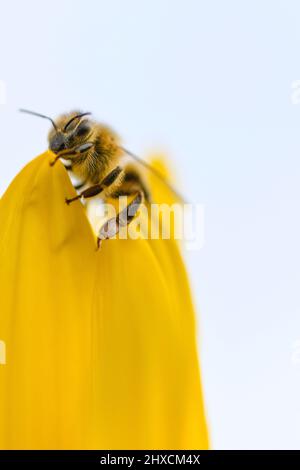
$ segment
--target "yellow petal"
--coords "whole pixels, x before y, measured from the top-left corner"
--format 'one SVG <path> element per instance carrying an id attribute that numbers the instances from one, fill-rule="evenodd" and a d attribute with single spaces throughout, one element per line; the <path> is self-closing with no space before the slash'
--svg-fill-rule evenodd
<path id="1" fill-rule="evenodd" d="M 95 239 L 84 209 L 79 201 L 68 207 L 64 201 L 66 196 L 72 196 L 74 190 L 62 165 L 49 168 L 51 154 L 45 153 L 27 165 L 15 179 L 0 202 L 0 339 L 6 347 L 6 365 L 0 363 L 0 448 L 5 449 L 139 449 L 158 449 L 207 448 L 208 440 L 202 398 L 195 339 L 194 314 L 184 267 L 176 242 L 170 240 L 111 240 L 104 242 L 102 250 L 95 253 Z"/>

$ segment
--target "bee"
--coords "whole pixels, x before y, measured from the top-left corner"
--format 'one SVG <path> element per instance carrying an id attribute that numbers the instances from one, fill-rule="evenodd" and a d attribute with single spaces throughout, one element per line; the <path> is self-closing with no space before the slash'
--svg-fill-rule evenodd
<path id="1" fill-rule="evenodd" d="M 103 200 L 109 197 L 116 198 L 123 196 L 133 196 L 131 202 L 113 218 L 107 220 L 100 229 L 97 240 L 97 248 L 99 249 L 103 240 L 111 238 L 118 233 L 121 227 L 129 224 L 133 219 L 143 201 L 150 204 L 151 198 L 149 190 L 138 167 L 139 163 L 151 171 L 166 184 L 179 200 L 183 201 L 182 196 L 165 179 L 157 170 L 136 155 L 124 148 L 118 135 L 109 127 L 92 119 L 90 112 L 72 111 L 61 115 L 55 120 L 48 116 L 21 108 L 20 111 L 49 120 L 52 125 L 48 137 L 49 149 L 56 155 L 50 165 L 54 166 L 59 159 L 63 160 L 66 169 L 71 172 L 80 180 L 80 184 L 75 187 L 79 192 L 74 198 L 66 198 L 65 202 L 69 205 L 77 200 L 85 200 L 100 195 Z M 125 156 L 129 156 L 134 160 L 134 164 L 121 165 Z"/>

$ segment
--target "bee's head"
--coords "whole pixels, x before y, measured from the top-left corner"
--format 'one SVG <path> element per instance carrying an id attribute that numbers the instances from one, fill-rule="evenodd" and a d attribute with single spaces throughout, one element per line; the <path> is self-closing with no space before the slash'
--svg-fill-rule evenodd
<path id="1" fill-rule="evenodd" d="M 86 143 L 92 132 L 92 121 L 87 117 L 92 113 L 86 112 L 75 111 L 59 116 L 55 122 L 51 117 L 28 110 L 22 109 L 20 111 L 50 120 L 52 124 L 52 127 L 48 135 L 49 149 L 56 154 L 65 149 L 71 149 L 75 147 L 81 146 Z"/>
<path id="2" fill-rule="evenodd" d="M 53 129 L 51 129 L 48 136 L 49 148 L 52 152 L 57 153 L 65 149 L 76 147 L 86 142 L 91 133 L 92 129 L 91 121 L 86 117 L 92 113 L 84 113 L 76 111 L 59 116 L 58 118 L 53 124 Z"/>

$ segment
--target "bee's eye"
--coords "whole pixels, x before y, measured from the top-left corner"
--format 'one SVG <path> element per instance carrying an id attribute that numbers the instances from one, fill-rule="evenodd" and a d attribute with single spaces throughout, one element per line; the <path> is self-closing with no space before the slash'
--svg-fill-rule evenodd
<path id="1" fill-rule="evenodd" d="M 90 127 L 88 123 L 83 122 L 83 123 L 79 125 L 76 131 L 76 135 L 80 137 L 85 135 L 90 131 Z"/>

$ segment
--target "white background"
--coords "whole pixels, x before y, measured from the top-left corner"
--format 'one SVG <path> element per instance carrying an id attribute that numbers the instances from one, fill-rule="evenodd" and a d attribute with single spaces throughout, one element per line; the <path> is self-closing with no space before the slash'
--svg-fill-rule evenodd
<path id="1" fill-rule="evenodd" d="M 300 229 L 299 216 L 300 181 L 300 105 L 292 103 L 292 82 L 300 78 L 300 4 L 296 1 L 266 1 L 129 0 L 46 0 L 6 1 L 0 0 L 0 78 L 7 91 L 0 107 L 0 194 L 24 164 L 45 149 L 48 122 L 17 113 L 18 107 L 25 107 L 54 116 L 75 107 L 93 111 L 97 118 L 113 125 L 124 138 L 127 147 L 144 156 L 153 148 L 164 149 L 171 156 L 178 174 L 178 183 L 191 201 L 205 204 L 205 246 L 201 251 L 187 253 L 187 258 L 199 315 L 199 331 L 204 387 L 213 448 L 300 448 L 300 362 L 295 350 L 300 343 L 299 252 Z"/>

